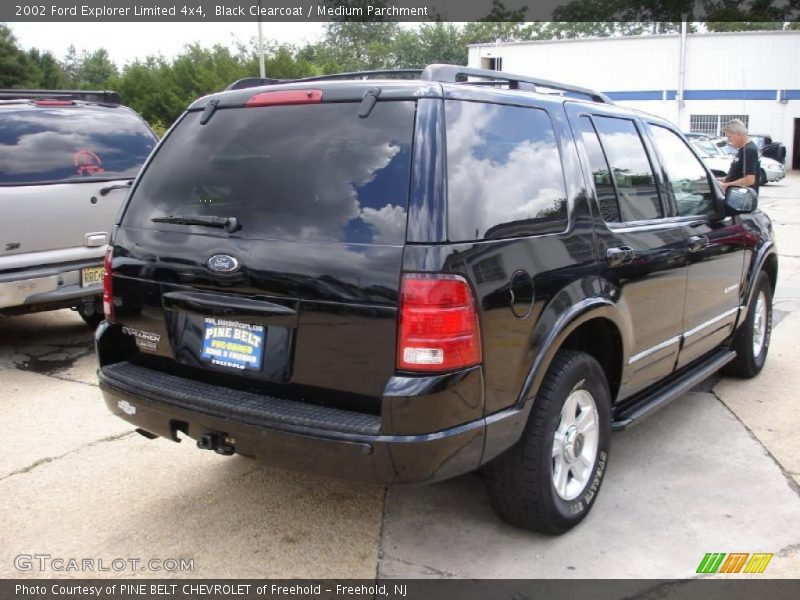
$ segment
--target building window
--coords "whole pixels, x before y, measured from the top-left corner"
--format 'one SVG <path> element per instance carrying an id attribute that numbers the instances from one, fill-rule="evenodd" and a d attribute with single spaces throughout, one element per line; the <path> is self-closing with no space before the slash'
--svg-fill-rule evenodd
<path id="1" fill-rule="evenodd" d="M 711 136 L 724 136 L 723 130 L 726 124 L 734 119 L 740 119 L 745 125 L 749 127 L 749 115 L 690 115 L 690 132 L 703 134 Z"/>
<path id="2" fill-rule="evenodd" d="M 502 71 L 502 57 L 481 57 L 481 68 L 487 70 Z"/>

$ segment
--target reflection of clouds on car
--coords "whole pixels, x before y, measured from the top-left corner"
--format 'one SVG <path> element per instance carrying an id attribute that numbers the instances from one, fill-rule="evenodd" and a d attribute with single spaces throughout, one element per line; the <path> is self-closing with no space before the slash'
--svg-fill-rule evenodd
<path id="1" fill-rule="evenodd" d="M 91 139 L 88 135 L 77 133 L 63 133 L 52 131 L 44 131 L 20 136 L 18 143 L 6 145 L 0 143 L 0 172 L 11 172 L 19 174 L 37 173 L 41 171 L 48 171 L 64 166 L 63 158 L 65 154 L 73 155 L 78 148 L 89 147 Z M 101 148 L 96 150 L 102 154 L 107 149 Z M 36 157 L 35 161 L 31 161 L 31 157 Z"/>
<path id="2" fill-rule="evenodd" d="M 566 194 L 560 159 L 549 118 L 541 111 L 534 109 L 495 106 L 476 103 L 462 102 L 448 114 L 448 196 L 453 206 L 449 216 L 452 239 L 471 239 L 483 237 L 488 231 L 479 225 L 493 220 L 506 224 L 558 216 L 565 208 Z"/>
<path id="3" fill-rule="evenodd" d="M 395 243 L 404 236 L 406 227 L 406 211 L 402 206 L 392 205 L 390 204 L 378 209 L 367 207 L 361 210 L 359 217 L 376 230 L 373 241 L 378 244 L 385 243 Z"/>
<path id="4" fill-rule="evenodd" d="M 86 106 L 62 108 L 40 108 L 10 111 L 4 111 L 0 120 L 0 178 L 5 183 L 24 183 L 86 177 L 94 175 L 106 178 L 113 176 L 133 176 L 154 146 L 154 139 L 138 117 L 126 109 Z M 82 161 L 75 161 L 79 152 L 90 152 L 98 158 L 103 167 L 103 172 L 93 169 L 78 170 Z"/>
<path id="5" fill-rule="evenodd" d="M 251 108 L 241 112 L 220 110 L 206 125 L 199 125 L 199 113 L 188 114 L 188 126 L 180 128 L 166 140 L 149 178 L 144 180 L 137 193 L 153 197 L 141 207 L 154 213 L 143 221 L 166 214 L 236 216 L 242 225 L 242 236 L 303 241 L 398 244 L 403 242 L 406 228 L 396 225 L 405 221 L 408 187 L 406 183 L 410 173 L 413 103 L 395 102 L 377 105 L 368 119 L 359 118 L 353 105 L 333 104 L 304 107 Z"/>

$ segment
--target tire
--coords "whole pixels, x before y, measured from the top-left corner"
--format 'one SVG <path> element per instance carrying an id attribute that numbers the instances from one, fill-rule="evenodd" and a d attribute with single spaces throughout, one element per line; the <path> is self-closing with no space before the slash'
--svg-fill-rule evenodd
<path id="1" fill-rule="evenodd" d="M 732 346 L 737 353 L 737 357 L 722 370 L 725 375 L 741 378 L 752 378 L 759 374 L 765 363 L 769 348 L 772 328 L 772 288 L 770 280 L 766 272 L 762 270 L 758 276 L 750 305 L 744 322 L 736 333 Z"/>
<path id="2" fill-rule="evenodd" d="M 768 183 L 767 178 L 765 171 L 762 168 L 759 172 L 759 187 L 761 187 L 767 184 Z"/>
<path id="3" fill-rule="evenodd" d="M 583 352 L 562 349 L 556 356 L 545 377 L 522 436 L 516 444 L 485 467 L 484 479 L 492 507 L 499 517 L 514 526 L 547 534 L 561 534 L 574 527 L 584 519 L 595 501 L 607 467 L 611 425 L 611 398 L 604 372 L 596 360 Z M 583 413 L 594 417 L 595 429 L 585 428 L 578 442 L 577 430 L 567 426 L 562 415 L 568 400 L 573 405 L 576 427 Z M 555 480 L 566 466 L 567 472 L 557 487 Z M 585 461 L 593 454 L 588 468 Z"/>
<path id="4" fill-rule="evenodd" d="M 94 329 L 104 320 L 104 316 L 102 312 L 97 312 L 97 304 L 95 304 L 95 310 L 90 314 L 86 311 L 83 305 L 78 306 L 76 310 L 87 325 Z"/>

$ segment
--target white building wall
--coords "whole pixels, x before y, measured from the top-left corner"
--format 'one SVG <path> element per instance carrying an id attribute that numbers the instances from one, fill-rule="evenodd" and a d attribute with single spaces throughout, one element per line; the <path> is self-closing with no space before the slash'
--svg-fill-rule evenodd
<path id="1" fill-rule="evenodd" d="M 687 36 L 684 86 L 687 98 L 682 107 L 677 99 L 663 99 L 663 94 L 674 96 L 679 87 L 680 38 L 678 34 L 580 40 L 565 40 L 476 45 L 469 48 L 469 67 L 481 67 L 481 57 L 501 57 L 504 71 L 566 82 L 607 92 L 651 92 L 657 98 L 645 100 L 617 99 L 617 103 L 666 118 L 685 131 L 689 131 L 690 115 L 707 114 L 712 115 L 749 114 L 751 133 L 767 133 L 787 146 L 787 167 L 791 167 L 793 157 L 794 119 L 800 119 L 800 31 L 692 34 Z M 743 90 L 794 90 L 793 98 L 782 104 L 775 95 L 765 99 L 748 99 L 735 96 Z M 713 99 L 691 99 L 696 97 L 717 96 Z M 733 94 L 733 99 L 718 98 Z"/>

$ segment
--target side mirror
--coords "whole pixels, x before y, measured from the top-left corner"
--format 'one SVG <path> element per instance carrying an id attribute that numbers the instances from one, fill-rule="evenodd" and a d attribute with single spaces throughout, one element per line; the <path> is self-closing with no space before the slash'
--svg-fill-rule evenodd
<path id="1" fill-rule="evenodd" d="M 756 210 L 758 202 L 758 198 L 756 193 L 752 188 L 735 186 L 727 188 L 725 196 L 725 205 L 729 211 L 735 214 L 750 213 Z"/>

